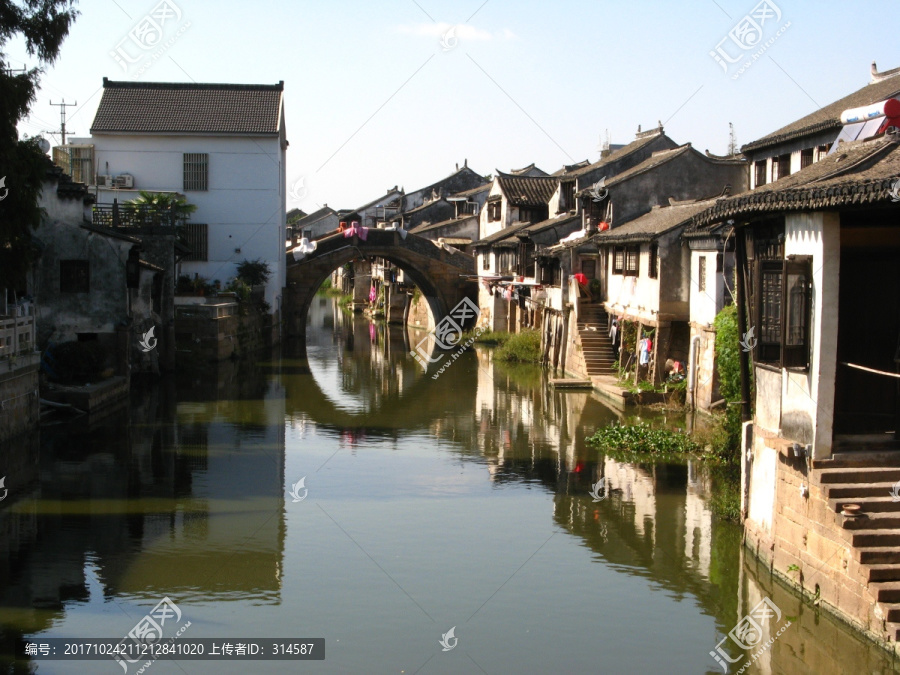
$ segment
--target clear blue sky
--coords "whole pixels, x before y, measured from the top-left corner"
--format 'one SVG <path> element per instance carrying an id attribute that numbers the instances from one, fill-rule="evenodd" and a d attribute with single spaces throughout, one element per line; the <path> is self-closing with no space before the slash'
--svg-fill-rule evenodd
<path id="1" fill-rule="evenodd" d="M 883 70 L 900 66 L 897 3 L 879 0 L 856 4 L 778 0 L 762 27 L 764 41 L 791 22 L 760 59 L 734 81 L 708 53 L 757 5 L 753 0 L 697 0 L 692 3 L 504 0 L 273 1 L 173 0 L 183 16 L 164 25 L 166 40 L 188 21 L 190 25 L 145 73 L 124 72 L 109 53 L 159 0 L 83 0 L 76 5 L 81 12 L 57 62 L 47 70 L 32 116 L 19 129 L 30 136 L 59 126 L 59 113 L 48 102 L 79 102 L 68 127 L 86 137 L 99 100 L 102 78 L 150 81 L 285 83 L 288 150 L 287 189 L 303 199 L 288 202 L 309 212 L 324 203 L 336 208 L 359 206 L 397 184 L 411 190 L 444 177 L 465 160 L 483 175 L 535 163 L 548 172 L 582 159 L 597 160 L 600 136 L 608 129 L 612 143 L 629 143 L 639 124 L 646 130 L 661 120 L 672 139 L 721 154 L 726 151 L 730 121 L 742 145 L 867 84 L 872 60 Z M 14 67 L 27 59 L 21 42 L 6 46 Z M 722 48 L 735 59 L 739 48 L 729 39 Z M 441 43 L 441 35 L 453 24 L 459 27 Z"/>

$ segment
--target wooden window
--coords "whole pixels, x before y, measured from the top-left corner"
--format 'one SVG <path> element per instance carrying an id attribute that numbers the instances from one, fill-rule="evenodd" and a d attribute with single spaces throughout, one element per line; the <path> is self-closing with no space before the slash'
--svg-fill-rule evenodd
<path id="1" fill-rule="evenodd" d="M 183 259 L 186 261 L 208 261 L 208 224 L 186 223 L 182 228 L 182 239 L 192 252 Z"/>
<path id="2" fill-rule="evenodd" d="M 773 182 L 787 176 L 790 175 L 790 164 L 791 154 L 784 154 L 773 159 L 773 164 L 772 168 L 773 172 Z"/>
<path id="3" fill-rule="evenodd" d="M 817 153 L 818 151 L 818 157 L 817 161 L 820 161 L 826 157 L 831 146 L 826 144 L 827 145 L 822 145 L 818 146 Z"/>
<path id="4" fill-rule="evenodd" d="M 90 291 L 90 268 L 89 261 L 85 260 L 60 260 L 60 292 L 71 293 L 86 293 Z"/>
<path id="5" fill-rule="evenodd" d="M 813 164 L 814 159 L 813 154 L 813 148 L 809 148 L 801 151 L 801 159 L 800 168 L 803 169 Z"/>
<path id="6" fill-rule="evenodd" d="M 788 368 L 808 369 L 809 363 L 809 332 L 811 301 L 812 271 L 811 264 L 812 260 L 810 256 L 797 256 L 785 261 L 783 276 L 783 296 L 782 305 L 784 309 L 783 327 L 782 366 Z"/>
<path id="7" fill-rule="evenodd" d="M 782 306 L 782 285 L 783 265 L 782 261 L 765 261 L 760 263 L 759 282 L 757 297 L 758 306 L 759 334 L 756 357 L 757 361 L 765 363 L 779 363 L 780 357 Z"/>
<path id="8" fill-rule="evenodd" d="M 491 252 L 484 252 L 482 255 L 482 270 L 490 270 L 491 265 L 490 264 Z"/>
<path id="9" fill-rule="evenodd" d="M 722 273 L 724 270 L 724 257 L 723 253 L 719 252 L 716 256 L 716 273 Z"/>
<path id="10" fill-rule="evenodd" d="M 183 189 L 195 191 L 208 191 L 208 161 L 209 155 L 206 153 L 185 153 L 183 156 Z"/>
<path id="11" fill-rule="evenodd" d="M 639 276 L 639 268 L 640 246 L 630 246 L 625 248 L 625 267 L 624 274 L 627 276 Z"/>
<path id="12" fill-rule="evenodd" d="M 501 203 L 498 199 L 498 201 L 492 202 L 488 204 L 488 221 L 493 222 L 501 220 Z"/>
<path id="13" fill-rule="evenodd" d="M 763 159 L 754 163 L 755 175 L 755 186 L 758 187 L 766 184 L 767 182 L 766 178 L 767 160 Z"/>
<path id="14" fill-rule="evenodd" d="M 706 256 L 700 256 L 698 260 L 698 287 L 700 292 L 706 292 L 706 275 L 707 271 L 706 264 Z"/>
<path id="15" fill-rule="evenodd" d="M 512 274 L 516 272 L 517 257 L 514 251 L 509 250 L 505 250 L 497 255 L 497 272 L 502 275 L 505 274 Z"/>
<path id="16" fill-rule="evenodd" d="M 560 195 L 558 212 L 561 213 L 569 211 L 573 211 L 576 209 L 575 196 L 575 182 L 573 181 L 562 182 L 560 188 Z"/>
<path id="17" fill-rule="evenodd" d="M 539 265 L 540 277 L 537 282 L 543 285 L 560 286 L 561 272 L 560 262 L 557 258 L 552 258 Z"/>
<path id="18" fill-rule="evenodd" d="M 534 245 L 526 242 L 520 242 L 518 248 L 516 275 L 527 277 L 533 277 L 535 272 L 535 262 L 533 257 L 534 249 Z"/>
<path id="19" fill-rule="evenodd" d="M 759 336 L 756 351 L 756 361 L 786 368 L 809 369 L 809 330 L 811 303 L 812 258 L 808 256 L 793 256 L 786 260 L 763 260 L 759 262 L 757 300 L 756 311 L 759 323 Z"/>
<path id="20" fill-rule="evenodd" d="M 658 244 L 654 243 L 650 245 L 649 252 L 649 267 L 648 276 L 654 279 L 658 279 L 658 269 L 659 253 Z"/>
<path id="21" fill-rule="evenodd" d="M 615 247 L 613 253 L 613 268 L 612 270 L 613 274 L 624 274 L 624 267 L 625 251 L 624 247 Z"/>

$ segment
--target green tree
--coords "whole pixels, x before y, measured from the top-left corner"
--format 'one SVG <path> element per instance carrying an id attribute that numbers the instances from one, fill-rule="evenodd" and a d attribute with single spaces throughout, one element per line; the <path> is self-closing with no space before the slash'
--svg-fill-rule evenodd
<path id="1" fill-rule="evenodd" d="M 185 196 L 177 193 L 166 193 L 152 192 L 141 190 L 138 198 L 131 200 L 124 205 L 124 209 L 128 210 L 129 205 L 142 206 L 154 206 L 160 209 L 174 209 L 177 224 L 184 224 L 197 209 L 196 205 L 188 203 Z"/>
<path id="2" fill-rule="evenodd" d="M 740 401 L 740 339 L 738 331 L 737 310 L 735 305 L 730 305 L 723 308 L 715 318 L 714 325 L 716 331 L 715 346 L 719 379 L 719 390 L 722 397 L 728 402 Z"/>
<path id="3" fill-rule="evenodd" d="M 74 8 L 74 0 L 0 0 L 0 181 L 4 182 L 0 190 L 0 271 L 0 289 L 18 287 L 36 256 L 30 232 L 39 225 L 42 215 L 38 204 L 48 160 L 38 146 L 36 139 L 19 138 L 17 123 L 27 116 L 34 101 L 44 67 L 57 59 L 62 43 L 78 13 Z M 23 39 L 29 56 L 36 56 L 40 65 L 20 73 L 13 73 L 4 48 L 11 39 Z"/>

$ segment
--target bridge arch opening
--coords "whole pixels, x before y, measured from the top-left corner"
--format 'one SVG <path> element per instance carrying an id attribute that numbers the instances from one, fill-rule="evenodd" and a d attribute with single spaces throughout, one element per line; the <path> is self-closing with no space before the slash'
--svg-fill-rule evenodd
<path id="1" fill-rule="evenodd" d="M 305 344 L 306 325 L 309 308 L 319 289 L 335 270 L 354 260 L 380 258 L 402 270 L 406 278 L 420 290 L 435 323 L 439 322 L 465 297 L 474 298 L 478 289 L 474 283 L 475 262 L 473 256 L 454 250 L 436 246 L 434 242 L 408 233 L 403 238 L 397 232 L 370 229 L 365 242 L 357 237 L 347 238 L 339 234 L 319 240 L 315 251 L 297 261 L 288 253 L 287 283 L 284 293 L 284 319 L 287 336 Z"/>

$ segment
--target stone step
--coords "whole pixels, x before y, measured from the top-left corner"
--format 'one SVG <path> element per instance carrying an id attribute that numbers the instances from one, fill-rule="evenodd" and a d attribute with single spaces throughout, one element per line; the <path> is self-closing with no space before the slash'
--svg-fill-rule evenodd
<path id="1" fill-rule="evenodd" d="M 859 504 L 861 513 L 900 513 L 900 501 L 895 501 L 888 492 L 883 496 L 872 496 L 868 497 L 851 499 L 845 498 L 829 499 L 830 506 L 836 511 L 840 511 L 843 504 L 850 503 Z"/>
<path id="2" fill-rule="evenodd" d="M 829 460 L 816 460 L 813 464 L 814 468 L 861 467 L 900 467 L 900 451 L 843 451 L 834 453 Z"/>
<path id="3" fill-rule="evenodd" d="M 876 582 L 895 581 L 900 582 L 900 564 L 876 564 L 872 565 L 867 565 L 867 580 L 870 582 Z"/>
<path id="4" fill-rule="evenodd" d="M 900 530 L 895 531 L 889 530 L 858 530 L 853 532 L 851 536 L 852 544 L 855 548 L 865 548 L 896 547 L 900 546 Z"/>
<path id="5" fill-rule="evenodd" d="M 847 484 L 823 485 L 829 499 L 844 499 L 845 501 L 851 498 L 862 497 L 891 497 L 894 484 L 893 482 L 878 482 L 880 483 L 857 484 Z"/>
<path id="6" fill-rule="evenodd" d="M 849 483 L 881 483 L 888 482 L 895 483 L 900 481 L 900 466 L 896 467 L 872 466 L 874 467 L 843 467 L 823 469 L 816 471 L 822 484 Z"/>
<path id="7" fill-rule="evenodd" d="M 871 547 L 857 548 L 856 551 L 859 562 L 868 565 L 877 565 L 900 564 L 900 550 L 895 546 L 890 546 L 886 547 Z"/>
<path id="8" fill-rule="evenodd" d="M 884 581 L 871 583 L 869 587 L 878 602 L 887 603 L 900 603 L 900 581 Z"/>
<path id="9" fill-rule="evenodd" d="M 888 639 L 891 641 L 896 642 L 900 641 L 900 623 L 890 622 L 885 622 L 885 628 L 888 635 Z"/>
<path id="10" fill-rule="evenodd" d="M 900 622 L 900 604 L 896 603 L 881 603 L 882 608 L 887 622 L 895 623 Z"/>
<path id="11" fill-rule="evenodd" d="M 842 525 L 844 529 L 851 530 L 886 530 L 895 529 L 900 530 L 900 512 L 888 513 L 866 513 L 857 517 L 845 517 Z"/>

